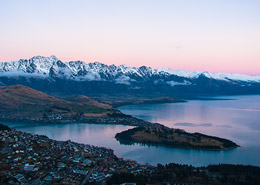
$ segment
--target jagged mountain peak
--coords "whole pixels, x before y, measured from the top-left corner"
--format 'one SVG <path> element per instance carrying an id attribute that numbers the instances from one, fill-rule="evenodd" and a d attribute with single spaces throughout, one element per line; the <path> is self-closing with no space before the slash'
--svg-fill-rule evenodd
<path id="1" fill-rule="evenodd" d="M 179 70 L 172 70 L 168 68 L 164 68 L 156 69 L 149 67 L 145 66 L 137 67 L 130 67 L 123 64 L 118 66 L 112 65 L 107 65 L 99 62 L 87 63 L 81 61 L 77 61 L 63 62 L 53 55 L 49 57 L 39 56 L 35 56 L 29 59 L 22 59 L 14 61 L 8 62 L 0 62 L 0 76 L 37 76 L 54 78 L 62 78 L 74 80 L 89 80 L 91 81 L 96 80 L 107 81 L 122 82 L 122 78 L 125 85 L 126 84 L 130 84 L 131 81 L 145 80 L 149 80 L 156 76 L 161 78 L 154 83 L 165 81 L 169 84 L 191 84 L 186 82 L 192 79 L 196 79 L 200 77 L 204 77 L 217 80 L 228 81 L 260 82 L 260 76 L 253 76 L 238 74 L 216 73 L 210 73 L 206 71 L 194 71 L 194 72 Z M 170 75 L 182 78 L 186 80 L 185 83 L 180 82 L 176 83 L 171 82 L 167 82 Z"/>
<path id="2" fill-rule="evenodd" d="M 51 57 L 46 57 L 38 55 L 39 56 L 35 56 L 31 58 L 31 60 L 36 61 L 36 60 L 45 61 L 58 61 L 58 58 L 54 55 L 49 56 Z"/>
<path id="3" fill-rule="evenodd" d="M 178 70 L 173 70 L 169 68 L 161 68 L 157 70 L 160 71 L 166 72 L 170 74 L 191 79 L 195 79 L 200 77 L 201 76 L 217 80 L 230 81 L 230 80 L 235 81 L 239 81 L 256 82 L 260 82 L 260 76 L 252 76 L 243 74 L 233 73 L 212 73 L 205 71 L 196 71 L 190 72 L 192 71 Z"/>
<path id="4" fill-rule="evenodd" d="M 41 56 L 36 56 L 29 59 L 21 59 L 16 61 L 6 62 L 0 62 L 0 85 L 6 85 L 23 84 L 48 93 L 59 94 L 63 96 L 79 94 L 97 96 L 106 94 L 114 96 L 122 94 L 143 96 L 147 95 L 152 96 L 158 96 L 162 95 L 182 97 L 211 95 L 236 94 L 251 94 L 260 93 L 260 76 L 252 76 L 240 74 L 215 73 L 211 73 L 204 71 L 193 71 L 173 70 L 168 68 L 164 69 L 155 69 L 147 66 L 135 67 L 130 67 L 126 65 L 107 65 L 99 62 L 87 63 L 80 61 L 63 62 L 54 56 L 47 57 Z"/>

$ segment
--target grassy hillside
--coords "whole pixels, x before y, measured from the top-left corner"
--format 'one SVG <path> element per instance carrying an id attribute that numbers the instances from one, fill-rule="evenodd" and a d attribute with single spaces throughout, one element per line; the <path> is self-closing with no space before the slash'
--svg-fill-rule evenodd
<path id="1" fill-rule="evenodd" d="M 103 117 L 113 113 L 121 113 L 109 105 L 105 104 L 86 96 L 76 96 L 69 98 L 65 99 L 54 97 L 28 87 L 20 85 L 14 85 L 12 86 L 0 86 L 0 116 L 11 117 L 9 118 L 20 116 L 36 118 L 40 118 L 48 116 L 62 116 L 63 118 L 77 116 L 86 116 Z"/>

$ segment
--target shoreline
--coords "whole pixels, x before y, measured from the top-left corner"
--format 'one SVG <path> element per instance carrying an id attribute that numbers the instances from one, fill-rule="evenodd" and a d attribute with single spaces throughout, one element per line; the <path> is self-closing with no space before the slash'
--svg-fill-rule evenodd
<path id="1" fill-rule="evenodd" d="M 9 114 L 4 114 L 0 116 L 0 121 L 6 122 L 25 123 L 29 123 L 36 124 L 34 123 L 45 124 L 76 124 L 80 123 L 91 124 L 118 125 L 130 126 L 134 126 L 136 128 L 129 129 L 123 132 L 115 134 L 115 137 L 118 141 L 119 139 L 118 135 L 123 134 L 121 133 L 131 132 L 131 130 L 145 127 L 149 127 L 155 129 L 162 129 L 165 135 L 168 131 L 172 132 L 174 130 L 181 130 L 177 129 L 170 128 L 159 123 L 154 123 L 147 121 L 128 115 L 121 113 L 118 109 L 114 108 L 112 113 L 108 113 L 104 116 L 90 116 L 82 114 L 75 116 L 68 115 L 60 113 L 53 113 L 43 116 L 37 116 L 29 114 L 28 116 L 21 114 L 15 115 Z M 190 144 L 193 142 L 184 142 L 179 139 L 167 138 L 157 138 L 157 140 L 149 139 L 144 139 L 138 140 L 138 138 L 134 139 L 128 138 L 128 142 L 135 142 L 145 144 L 161 146 L 169 147 L 174 148 L 178 147 L 179 148 L 197 149 L 204 150 L 224 150 L 228 149 L 239 146 L 233 142 L 223 138 L 208 136 L 200 134 L 199 139 L 196 135 L 196 133 L 188 133 L 183 131 L 179 137 L 189 137 L 188 140 L 192 139 L 196 144 Z M 175 99 L 170 97 L 159 97 L 161 98 L 140 99 L 136 99 L 131 102 L 128 100 L 123 100 L 117 101 L 112 103 L 119 105 L 143 104 L 146 103 L 150 104 L 167 103 L 182 103 L 187 101 Z M 213 144 L 215 143 L 217 138 L 217 141 L 225 142 L 227 141 L 233 143 L 233 145 L 227 147 L 225 146 L 218 148 L 220 145 Z M 211 138 L 205 144 L 199 141 L 201 136 Z M 160 137 L 160 133 L 156 133 L 151 137 Z M 80 100 L 83 98 L 81 96 Z M 61 110 L 65 109 L 66 107 Z"/>
<path id="2" fill-rule="evenodd" d="M 157 146 L 161 146 L 173 148 L 193 149 L 202 150 L 219 151 L 226 150 L 230 150 L 241 146 L 232 141 L 227 139 L 214 136 L 211 136 L 199 133 L 189 133 L 183 130 L 170 128 L 163 126 L 155 126 L 151 127 L 147 126 L 142 127 L 137 127 L 120 132 L 122 133 L 117 133 L 115 137 L 121 144 L 131 144 L 138 143 L 146 145 Z"/>
<path id="3" fill-rule="evenodd" d="M 230 184 L 231 180 L 224 183 L 222 181 L 227 175 L 238 178 L 242 182 L 244 182 L 244 177 L 250 177 L 247 182 L 257 182 L 260 176 L 260 167 L 251 165 L 220 164 L 197 167 L 190 165 L 171 163 L 164 165 L 159 164 L 155 165 L 146 164 L 142 164 L 135 161 L 117 157 L 112 149 L 74 142 L 69 140 L 65 141 L 59 141 L 51 139 L 47 136 L 27 133 L 15 129 L 11 129 L 7 126 L 0 124 L 0 143 L 1 153 L 0 162 L 1 166 L 0 183 L 6 184 L 9 182 L 18 182 L 22 184 L 64 184 L 68 184 L 72 183 L 77 184 L 85 183 L 90 184 L 121 184 L 125 182 L 129 182 L 129 176 L 132 178 L 131 182 L 135 182 L 139 184 L 143 182 L 151 184 L 162 184 L 161 179 L 168 183 L 189 184 L 216 184 L 213 182 L 220 182 L 217 184 Z M 168 173 L 177 175 L 169 176 L 163 176 Z M 189 177 L 177 174 L 189 174 Z M 203 179 L 207 176 L 207 182 Z M 193 180 L 195 177 L 196 181 Z"/>
<path id="4" fill-rule="evenodd" d="M 211 151 L 215 152 L 214 151 L 218 152 L 223 151 L 227 151 L 235 149 L 242 146 L 239 145 L 232 147 L 224 149 L 215 149 L 199 148 L 185 147 L 177 146 L 173 146 L 165 144 L 166 145 L 155 144 L 147 143 L 143 143 L 131 141 L 125 140 L 121 140 L 123 145 L 133 145 L 137 144 L 142 146 L 142 145 L 146 146 L 150 146 L 170 148 L 183 149 L 191 150 L 204 151 Z M 120 143 L 120 144 L 122 143 L 118 140 Z"/>
<path id="5" fill-rule="evenodd" d="M 225 149 L 215 149 L 199 148 L 187 147 L 173 146 L 165 144 L 165 145 L 153 143 L 143 143 L 126 140 L 122 140 L 122 143 L 124 145 L 131 145 L 138 144 L 148 146 L 156 146 L 170 148 L 189 149 L 193 150 L 212 151 L 226 151 L 234 149 L 241 146 L 238 145 L 236 146 Z M 67 125 L 73 124 L 77 125 L 78 124 L 97 125 L 112 126 L 125 126 L 134 127 L 124 131 L 127 131 L 131 129 L 136 128 L 137 128 L 136 126 L 119 124 L 115 124 L 99 123 L 93 123 L 75 122 L 57 123 L 49 123 L 35 122 L 31 122 L 28 124 L 37 125 L 48 125 L 50 126 L 54 124 L 56 125 L 63 124 Z M 8 126 L 8 123 L 27 124 L 29 123 L 27 122 L 18 122 L 4 121 L 0 124 L 3 124 Z M 116 136 L 116 135 L 112 138 L 115 138 L 117 141 Z M 210 136 L 213 137 L 217 137 L 215 136 Z M 13 128 L 11 129 L 15 129 L 17 128 Z M 121 142 L 118 140 L 120 143 L 121 145 Z M 225 138 L 220 138 L 223 139 Z M 117 134 L 119 134 L 118 132 Z"/>
<path id="6" fill-rule="evenodd" d="M 110 117 L 80 117 L 76 119 L 63 119 L 41 120 L 37 120 L 29 118 L 23 118 L 23 117 L 11 119 L 11 120 L 6 118 L 0 117 L 0 121 L 7 122 L 19 123 L 42 124 L 77 124 L 81 123 L 85 124 L 110 125 L 115 125 L 132 126 L 135 128 L 128 129 L 120 133 L 116 133 L 115 138 L 118 141 L 123 144 L 128 142 L 133 143 L 138 143 L 157 146 L 161 146 L 173 148 L 193 149 L 204 150 L 209 150 L 216 151 L 227 150 L 239 147 L 236 143 L 226 139 L 213 136 L 208 136 L 203 134 L 197 133 L 189 133 L 185 131 L 181 131 L 180 133 L 193 137 L 197 134 L 204 137 L 204 136 L 209 138 L 218 140 L 232 142 L 230 143 L 235 144 L 231 147 L 226 148 L 226 147 L 217 148 L 209 145 L 197 146 L 202 144 L 200 142 L 196 145 L 191 145 L 188 143 L 182 143 L 178 141 L 177 142 L 173 140 L 169 141 L 163 141 L 163 140 L 155 142 L 151 140 L 146 140 L 140 141 L 131 139 L 122 139 L 117 136 L 123 133 L 131 132 L 131 130 L 143 128 L 143 127 L 157 128 L 169 131 L 174 130 L 181 130 L 179 129 L 175 129 L 167 127 L 159 123 L 152 123 L 129 115 L 121 114 L 119 118 L 116 114 Z"/>

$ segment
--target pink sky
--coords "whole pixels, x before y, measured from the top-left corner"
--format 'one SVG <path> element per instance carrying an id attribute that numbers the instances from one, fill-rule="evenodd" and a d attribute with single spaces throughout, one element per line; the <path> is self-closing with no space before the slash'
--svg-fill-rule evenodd
<path id="1" fill-rule="evenodd" d="M 187 0 L 177 1 L 163 0 L 159 1 L 151 0 L 145 0 L 141 2 L 136 0 L 126 1 L 113 0 L 108 3 L 104 0 L 90 1 L 54 1 L 14 1 L 3 2 L 0 7 L 0 61 L 4 62 L 22 58 L 27 59 L 37 55 L 47 56 L 55 55 L 62 61 L 80 60 L 88 63 L 97 61 L 107 64 L 125 64 L 129 66 L 140 66 L 144 65 L 156 68 L 170 68 L 174 70 L 180 70 L 237 73 L 260 75 L 260 1 L 252 0 L 245 1 L 239 0 L 217 0 L 207 1 L 203 0 L 193 1 Z"/>

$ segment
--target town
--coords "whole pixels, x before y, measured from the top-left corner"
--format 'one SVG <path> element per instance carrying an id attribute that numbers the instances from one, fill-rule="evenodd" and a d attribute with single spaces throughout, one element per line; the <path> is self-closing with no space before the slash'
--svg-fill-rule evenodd
<path id="1" fill-rule="evenodd" d="M 69 141 L 64 142 L 52 140 L 45 136 L 33 135 L 15 130 L 6 130 L 0 131 L 1 153 L 1 179 L 0 184 L 4 183 L 13 184 L 84 184 L 103 184 L 113 174 L 123 172 L 128 172 L 134 174 L 149 173 L 153 172 L 155 167 L 148 165 L 142 165 L 130 160 L 125 160 L 118 158 L 114 155 L 112 150 L 104 148 L 81 144 Z"/>
<path id="2" fill-rule="evenodd" d="M 41 135 L 34 135 L 16 130 L 4 125 L 0 124 L 0 184 L 9 184 L 13 185 L 28 184 L 36 185 L 45 184 L 78 184 L 82 185 L 87 184 L 129 184 L 133 185 L 138 184 L 192 184 L 196 185 L 203 184 L 259 184 L 260 180 L 260 168 L 255 166 L 232 165 L 230 164 L 210 165 L 206 167 L 195 167 L 188 165 L 184 165 L 171 163 L 171 164 L 153 166 L 148 164 L 140 164 L 135 161 L 118 158 L 111 149 L 76 143 L 71 141 L 57 141 Z"/>

